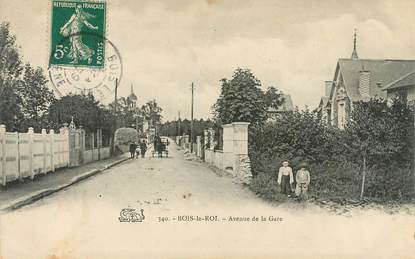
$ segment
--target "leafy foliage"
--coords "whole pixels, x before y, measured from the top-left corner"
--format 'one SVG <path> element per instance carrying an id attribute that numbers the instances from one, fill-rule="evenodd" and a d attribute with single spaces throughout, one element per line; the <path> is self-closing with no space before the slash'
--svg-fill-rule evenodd
<path id="1" fill-rule="evenodd" d="M 162 124 L 160 128 L 160 135 L 171 136 L 181 135 L 185 134 L 190 135 L 191 127 L 190 128 L 191 121 L 186 119 L 183 120 L 179 119 L 181 120 L 168 121 Z M 204 132 L 203 131 L 209 128 L 213 128 L 214 122 L 209 119 L 205 120 L 201 119 L 199 120 L 195 119 L 193 122 L 194 136 L 195 137 L 194 142 L 196 138 L 196 136 L 203 136 Z M 180 132 L 179 129 L 179 123 L 180 125 Z"/>
<path id="2" fill-rule="evenodd" d="M 17 45 L 15 36 L 10 33 L 9 24 L 7 23 L 1 23 L 0 26 L 0 98 L 0 123 L 5 124 L 9 126 L 14 124 L 15 120 L 22 118 L 23 116 L 20 105 L 21 100 L 15 89 L 17 88 L 20 82 L 20 77 L 22 72 L 21 59 Z"/>
<path id="3" fill-rule="evenodd" d="M 152 126 L 160 125 L 162 116 L 161 115 L 163 109 L 160 107 L 158 105 L 155 99 L 150 101 L 149 101 L 144 105 L 142 106 L 141 111 L 142 109 L 142 114 L 146 120 L 150 122 L 149 125 Z"/>
<path id="4" fill-rule="evenodd" d="M 221 95 L 213 107 L 215 120 L 221 124 L 225 124 L 240 121 L 249 122 L 252 124 L 262 124 L 266 119 L 267 112 L 267 107 L 264 94 L 260 88 L 261 84 L 260 82 L 249 69 L 245 69 L 237 68 L 231 80 L 225 79 L 221 79 Z"/>
<path id="5" fill-rule="evenodd" d="M 30 66 L 30 64 L 26 64 L 24 68 L 23 80 L 17 89 L 17 91 L 21 99 L 22 112 L 24 115 L 24 125 L 21 125 L 20 130 L 25 130 L 29 127 L 33 127 L 39 131 L 47 126 L 44 115 L 47 110 L 50 103 L 52 101 L 55 99 L 53 92 L 46 86 L 47 80 L 42 69 L 39 67 L 35 69 Z"/>
<path id="6" fill-rule="evenodd" d="M 127 97 L 121 97 L 117 99 L 117 105 L 116 114 L 114 114 L 115 109 L 115 102 L 113 102 L 109 105 L 109 109 L 114 115 L 117 119 L 119 128 L 120 127 L 135 127 L 136 123 L 137 123 L 136 118 L 140 115 L 140 111 L 139 107 L 136 106 L 136 104 L 131 98 Z M 141 122 L 140 126 L 142 122 L 142 119 L 138 122 Z"/>
<path id="7" fill-rule="evenodd" d="M 262 174 L 274 175 L 283 160 L 289 159 L 295 171 L 300 162 L 308 162 L 311 173 L 311 191 L 319 197 L 332 198 L 345 197 L 354 199 L 359 196 L 362 178 L 363 156 L 367 158 L 366 197 L 384 200 L 397 199 L 408 199 L 414 196 L 413 151 L 414 121 L 413 108 L 401 100 L 396 98 L 389 106 L 385 100 L 373 99 L 367 102 L 358 102 L 354 104 L 350 119 L 344 131 L 332 128 L 322 123 L 316 115 L 308 111 L 298 111 L 282 113 L 275 121 L 251 128 L 249 138 L 249 155 L 254 176 Z M 271 196 L 274 191 L 266 187 Z"/>
<path id="8" fill-rule="evenodd" d="M 360 101 L 355 103 L 354 108 L 351 114 L 351 120 L 346 126 L 345 130 L 348 137 L 347 143 L 349 158 L 358 163 L 361 161 L 362 156 L 366 156 L 370 165 L 382 163 L 385 165 L 393 163 L 405 164 L 407 165 L 413 155 L 413 150 L 409 144 L 413 142 L 413 112 L 409 106 L 399 99 L 394 99 L 390 106 L 387 105 L 387 101 L 379 99 L 373 99 L 367 102 Z"/>
<path id="9" fill-rule="evenodd" d="M 262 126 L 251 128 L 249 139 L 249 152 L 254 170 L 263 171 L 269 170 L 263 166 L 261 162 L 257 163 L 258 159 L 263 160 L 274 161 L 281 165 L 282 160 L 291 160 L 295 163 L 302 161 L 306 161 L 316 163 L 322 163 L 325 161 L 330 160 L 333 153 L 340 153 L 336 149 L 339 131 L 331 129 L 321 122 L 315 114 L 307 110 L 303 111 L 286 112 L 276 118 L 275 122 L 269 122 Z"/>
<path id="10" fill-rule="evenodd" d="M 15 36 L 11 34 L 8 23 L 2 23 L 0 26 L 0 51 L 1 55 L 0 66 L 0 123 L 5 124 L 9 130 L 22 131 L 26 131 L 28 127 L 34 127 L 38 132 L 43 127 L 48 126 L 44 116 L 50 102 L 54 100 L 54 96 L 52 91 L 46 85 L 47 81 L 42 68 L 33 68 L 30 64 L 22 65 L 21 57 L 19 53 L 19 48 L 16 44 L 16 40 Z"/>
<path id="11" fill-rule="evenodd" d="M 252 181 L 249 187 L 255 193 L 261 197 L 267 200 L 273 201 L 284 202 L 288 200 L 286 196 L 280 193 L 280 191 L 278 187 L 276 174 L 271 174 L 261 173 L 255 177 Z"/>
<path id="12" fill-rule="evenodd" d="M 284 99 L 283 94 L 282 92 L 279 92 L 277 88 L 270 86 L 266 91 L 264 96 L 265 100 L 266 106 L 272 108 L 276 110 L 279 107 L 284 103 Z"/>
<path id="13" fill-rule="evenodd" d="M 131 127 L 135 128 L 137 126 L 141 130 L 145 119 L 148 122 L 150 127 L 155 127 L 155 125 L 160 125 L 162 116 L 161 114 L 163 110 L 161 107 L 159 107 L 156 100 L 151 100 L 146 103 L 140 107 L 137 104 L 137 103 L 130 98 L 120 97 L 117 101 L 117 111 L 115 115 L 118 121 L 118 126 L 123 127 Z M 109 108 L 114 114 L 114 109 L 115 103 L 113 102 L 109 104 Z"/>
<path id="14" fill-rule="evenodd" d="M 59 128 L 65 123 L 70 122 L 73 116 L 74 121 L 77 126 L 81 126 L 88 132 L 94 132 L 98 129 L 103 129 L 103 134 L 109 134 L 112 128 L 113 128 L 114 118 L 109 111 L 96 100 L 92 94 L 70 94 L 52 102 L 48 110 L 48 120 L 53 123 L 53 128 Z"/>

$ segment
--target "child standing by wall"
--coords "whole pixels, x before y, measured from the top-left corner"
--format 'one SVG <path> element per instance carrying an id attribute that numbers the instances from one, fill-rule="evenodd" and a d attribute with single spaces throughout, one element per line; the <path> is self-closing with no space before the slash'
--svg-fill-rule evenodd
<path id="1" fill-rule="evenodd" d="M 283 166 L 279 168 L 278 177 L 278 183 L 281 187 L 281 193 L 284 194 L 288 195 L 290 198 L 291 192 L 291 185 L 294 181 L 292 170 L 293 169 L 287 165 L 289 165 L 288 161 L 284 161 L 282 164 Z"/>

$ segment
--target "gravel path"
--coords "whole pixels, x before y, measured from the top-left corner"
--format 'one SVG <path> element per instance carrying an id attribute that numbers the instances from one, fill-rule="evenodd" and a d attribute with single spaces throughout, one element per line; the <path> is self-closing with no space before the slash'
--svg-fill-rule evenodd
<path id="1" fill-rule="evenodd" d="M 415 217 L 406 213 L 389 214 L 377 209 L 355 210 L 346 215 L 334 215 L 326 210 L 312 204 L 288 205 L 276 206 L 263 201 L 233 179 L 226 176 L 219 176 L 201 162 L 188 159 L 171 144 L 169 158 L 150 158 L 130 160 L 60 192 L 14 212 L 2 215 L 0 219 L 0 258 L 136 258 L 311 258 L 351 258 L 412 258 L 415 253 Z M 117 219 L 123 208 L 142 209 L 145 219 L 141 222 L 121 222 Z"/>

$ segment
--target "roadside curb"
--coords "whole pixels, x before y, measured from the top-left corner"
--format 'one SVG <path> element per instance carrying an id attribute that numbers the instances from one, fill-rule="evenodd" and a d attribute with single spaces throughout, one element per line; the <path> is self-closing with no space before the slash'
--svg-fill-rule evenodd
<path id="1" fill-rule="evenodd" d="M 101 168 L 92 170 L 79 175 L 74 177 L 67 183 L 54 187 L 41 190 L 22 197 L 15 200 L 7 204 L 0 207 L 0 212 L 9 212 L 20 208 L 30 204 L 34 202 L 50 195 L 66 188 L 84 180 L 99 173 L 104 171 L 112 167 L 130 159 L 130 157 L 125 157 Z"/>

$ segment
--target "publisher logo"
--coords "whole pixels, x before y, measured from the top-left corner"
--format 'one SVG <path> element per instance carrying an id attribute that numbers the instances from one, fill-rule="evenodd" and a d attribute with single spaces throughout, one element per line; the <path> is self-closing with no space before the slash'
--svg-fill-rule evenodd
<path id="1" fill-rule="evenodd" d="M 142 222 L 145 218 L 144 213 L 143 215 L 143 211 L 145 210 L 141 209 L 140 212 L 136 212 L 136 210 L 131 208 L 125 208 L 120 211 L 120 217 L 118 218 L 120 222 Z"/>

